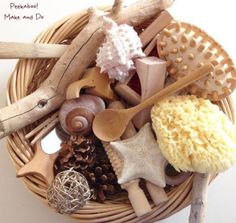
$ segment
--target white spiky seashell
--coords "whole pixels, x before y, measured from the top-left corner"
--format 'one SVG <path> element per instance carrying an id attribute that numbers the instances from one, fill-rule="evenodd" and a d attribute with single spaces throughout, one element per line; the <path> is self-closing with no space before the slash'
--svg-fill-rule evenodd
<path id="1" fill-rule="evenodd" d="M 163 10 L 168 8 L 172 6 L 175 1 L 176 0 L 159 0 L 160 8 Z"/>
<path id="2" fill-rule="evenodd" d="M 142 45 L 138 35 L 131 26 L 124 24 L 118 26 L 114 21 L 104 16 L 104 31 L 106 35 L 106 40 L 99 49 L 97 56 L 97 61 L 96 59 L 97 66 L 101 68 L 101 72 L 108 72 L 109 78 L 118 80 L 122 82 L 127 78 L 129 74 L 129 70 L 133 69 L 135 68 L 134 64 L 133 59 L 146 56 L 142 51 Z"/>

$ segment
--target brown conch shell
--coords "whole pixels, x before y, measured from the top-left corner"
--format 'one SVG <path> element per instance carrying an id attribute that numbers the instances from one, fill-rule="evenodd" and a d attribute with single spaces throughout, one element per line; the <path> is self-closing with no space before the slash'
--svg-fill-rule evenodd
<path id="1" fill-rule="evenodd" d="M 59 117 L 60 123 L 65 132 L 72 135 L 77 135 L 79 134 L 86 135 L 91 132 L 92 127 L 92 123 L 94 118 L 96 114 L 105 109 L 105 105 L 104 101 L 100 98 L 96 96 L 90 95 L 81 95 L 79 98 L 75 99 L 67 100 L 62 106 L 59 112 Z"/>

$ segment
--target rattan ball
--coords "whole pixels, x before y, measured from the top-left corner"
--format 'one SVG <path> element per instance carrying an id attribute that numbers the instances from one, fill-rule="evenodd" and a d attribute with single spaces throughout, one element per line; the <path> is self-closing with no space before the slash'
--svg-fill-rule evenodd
<path id="1" fill-rule="evenodd" d="M 62 214 L 73 214 L 81 208 L 86 204 L 86 201 L 90 199 L 91 193 L 88 183 L 85 177 L 81 174 L 71 169 L 70 169 L 57 174 L 53 182 L 50 186 L 47 192 L 47 196 L 48 204 L 58 212 Z"/>

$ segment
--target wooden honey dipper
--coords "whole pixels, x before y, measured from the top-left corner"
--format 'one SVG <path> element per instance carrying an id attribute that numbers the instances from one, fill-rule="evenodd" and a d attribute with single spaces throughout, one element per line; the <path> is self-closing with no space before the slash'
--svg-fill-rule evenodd
<path id="1" fill-rule="evenodd" d="M 159 100 L 176 92 L 182 89 L 192 83 L 200 79 L 209 74 L 213 71 L 213 65 L 205 65 L 201 67 L 190 73 L 181 79 L 172 84 L 155 94 L 138 105 L 128 109 L 107 109 L 99 113 L 95 118 L 93 124 L 93 130 L 96 136 L 100 139 L 104 141 L 112 141 L 118 139 L 122 135 L 131 119 L 140 111 L 147 107 L 152 105 Z"/>

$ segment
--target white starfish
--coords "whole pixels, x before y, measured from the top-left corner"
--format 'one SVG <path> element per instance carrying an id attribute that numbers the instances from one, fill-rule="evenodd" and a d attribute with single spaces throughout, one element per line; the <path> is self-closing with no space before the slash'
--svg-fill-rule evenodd
<path id="1" fill-rule="evenodd" d="M 154 136 L 151 128 L 150 123 L 145 124 L 136 135 L 128 139 L 121 141 L 110 142 L 111 147 L 120 155 L 123 160 L 123 168 L 119 177 L 118 175 L 118 180 L 119 184 L 123 184 L 129 182 L 134 179 L 143 178 L 147 180 L 160 187 L 165 187 L 165 171 L 164 173 L 165 165 L 165 161 L 166 161 L 161 152 Z"/>

